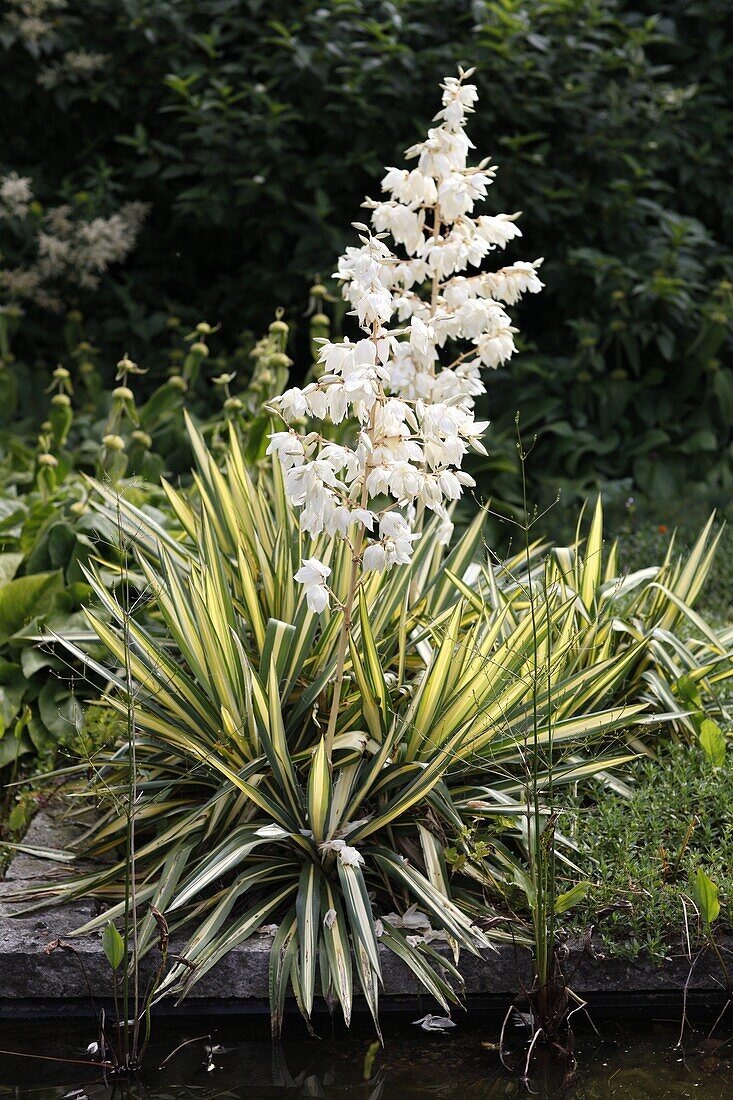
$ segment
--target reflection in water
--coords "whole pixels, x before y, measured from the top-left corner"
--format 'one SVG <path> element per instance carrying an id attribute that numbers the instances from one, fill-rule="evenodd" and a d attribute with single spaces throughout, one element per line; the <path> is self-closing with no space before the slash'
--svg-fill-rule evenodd
<path id="1" fill-rule="evenodd" d="M 321 1024 L 322 1041 L 301 1037 L 296 1021 L 282 1047 L 272 1047 L 266 1037 L 265 1025 L 258 1017 L 227 1018 L 159 1021 L 144 1073 L 138 1081 L 106 1082 L 98 1068 L 0 1055 L 0 1100 L 7 1095 L 17 1100 L 260 1100 L 349 1096 L 363 1100 L 410 1100 L 423 1097 L 438 1100 L 493 1100 L 528 1096 L 524 1087 L 501 1068 L 496 1050 L 497 1022 L 473 1018 L 450 1033 L 427 1033 L 405 1021 L 391 1021 L 384 1050 L 375 1051 L 368 1029 L 330 1036 L 330 1023 Z M 579 1070 L 571 1082 L 564 1081 L 564 1067 L 540 1052 L 533 1064 L 532 1094 L 545 1100 L 674 1100 L 691 1096 L 703 1100 L 729 1100 L 733 1094 L 733 1036 L 722 1034 L 713 1041 L 690 1035 L 685 1053 L 674 1050 L 678 1028 L 671 1022 L 639 1024 L 604 1023 L 602 1038 L 581 1034 L 577 1046 Z M 19 1023 L 0 1022 L 0 1047 L 23 1053 L 41 1053 L 48 1058 L 82 1058 L 93 1028 L 89 1021 Z M 170 1052 L 188 1038 L 202 1035 L 208 1028 L 212 1039 L 183 1046 L 162 1071 L 157 1068 Z"/>

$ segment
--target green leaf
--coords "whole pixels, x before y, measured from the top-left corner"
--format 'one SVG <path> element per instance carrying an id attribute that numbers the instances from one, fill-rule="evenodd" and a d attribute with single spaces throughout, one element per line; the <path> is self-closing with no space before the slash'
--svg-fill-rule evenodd
<path id="1" fill-rule="evenodd" d="M 698 867 L 692 889 L 693 897 L 704 923 L 709 926 L 716 920 L 720 912 L 720 904 L 718 898 L 718 887 L 705 873 L 702 869 Z"/>
<path id="2" fill-rule="evenodd" d="M 588 881 L 582 881 L 577 883 L 569 890 L 561 894 L 556 897 L 554 906 L 555 912 L 558 916 L 562 915 L 570 909 L 581 902 L 585 897 L 592 884 Z"/>
<path id="3" fill-rule="evenodd" d="M 389 693 L 376 644 L 373 634 L 363 590 L 359 599 L 359 615 L 361 631 L 361 640 L 365 663 L 365 668 L 372 694 L 377 702 L 381 712 L 384 728 L 388 726 L 388 713 Z"/>
<path id="4" fill-rule="evenodd" d="M 0 588 L 13 579 L 23 559 L 24 555 L 19 552 L 14 552 L 10 553 L 4 553 L 0 554 Z"/>
<path id="5" fill-rule="evenodd" d="M 681 699 L 692 708 L 698 710 L 702 708 L 702 701 L 699 688 L 696 682 L 692 676 L 686 674 L 682 676 L 677 680 L 676 685 L 678 694 Z"/>
<path id="6" fill-rule="evenodd" d="M 297 926 L 299 946 L 299 984 L 304 1008 L 307 1016 L 311 1015 L 315 991 L 316 967 L 320 926 L 321 895 L 320 886 L 320 869 L 311 861 L 303 867 L 300 877 L 296 899 Z"/>
<path id="7" fill-rule="evenodd" d="M 296 917 L 291 914 L 289 918 L 283 919 L 274 938 L 269 958 L 269 996 L 271 1020 L 271 1031 L 273 1039 L 277 1040 L 281 1033 L 287 987 L 298 944 L 296 932 Z"/>
<path id="8" fill-rule="evenodd" d="M 325 741 L 322 737 L 312 757 L 308 780 L 308 809 L 310 825 L 313 832 L 316 843 L 322 843 L 325 837 L 331 801 L 331 777 L 325 745 Z"/>
<path id="9" fill-rule="evenodd" d="M 586 544 L 584 557 L 581 572 L 580 596 L 586 608 L 590 611 L 593 605 L 602 574 L 603 556 L 603 514 L 600 494 L 597 499 L 596 506 Z"/>
<path id="10" fill-rule="evenodd" d="M 347 925 L 338 895 L 326 878 L 322 875 L 322 922 L 323 936 L 331 978 L 331 984 L 341 1004 L 346 1025 L 350 1025 L 352 1006 L 352 957 Z"/>
<path id="11" fill-rule="evenodd" d="M 340 881 L 355 945 L 360 942 L 368 958 L 371 968 L 381 980 L 378 942 L 375 933 L 372 907 L 363 875 L 359 866 L 343 863 L 339 857 L 337 861 Z"/>
<path id="12" fill-rule="evenodd" d="M 7 641 L 9 637 L 19 631 L 32 619 L 39 617 L 49 610 L 53 597 L 63 587 L 63 577 L 60 571 L 36 574 L 11 580 L 0 589 L 0 644 Z"/>
<path id="13" fill-rule="evenodd" d="M 699 743 L 712 767 L 717 768 L 722 766 L 725 760 L 726 749 L 727 745 L 726 738 L 717 724 L 712 719 L 705 719 L 700 723 L 699 738 Z"/>
<path id="14" fill-rule="evenodd" d="M 102 938 L 102 944 L 104 952 L 110 965 L 115 972 L 118 969 L 123 961 L 125 953 L 125 947 L 123 938 L 113 923 L 109 921 L 106 926 Z"/>

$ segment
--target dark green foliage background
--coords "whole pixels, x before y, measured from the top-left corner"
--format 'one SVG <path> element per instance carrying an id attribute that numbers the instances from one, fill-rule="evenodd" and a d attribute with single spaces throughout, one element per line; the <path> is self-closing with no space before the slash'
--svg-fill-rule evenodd
<path id="1" fill-rule="evenodd" d="M 421 135 L 437 104 L 437 81 L 458 62 L 476 66 L 481 101 L 470 132 L 480 154 L 492 153 L 501 168 L 488 205 L 491 210 L 524 210 L 524 237 L 509 258 L 548 257 L 542 272 L 548 289 L 521 309 L 522 356 L 490 380 L 491 457 L 482 470 L 481 493 L 517 500 L 514 412 L 520 410 L 525 437 L 539 433 L 530 468 L 539 497 L 550 498 L 560 484 L 572 495 L 602 486 L 619 500 L 636 491 L 656 501 L 685 497 L 723 500 L 733 484 L 733 373 L 730 356 L 733 197 L 727 180 L 733 120 L 728 74 L 733 50 L 730 2 L 671 0 L 661 8 L 649 0 L 287 0 L 89 0 L 57 12 L 55 41 L 30 52 L 4 23 L 0 83 L 4 119 L 0 167 L 32 175 L 41 201 L 71 200 L 110 210 L 127 198 L 153 204 L 138 250 L 85 308 L 91 333 L 113 361 L 124 349 L 151 366 L 171 308 L 191 320 L 221 321 L 231 344 L 243 327 L 261 332 L 279 304 L 296 324 L 296 357 L 307 367 L 304 312 L 314 275 L 328 276 L 366 192 L 376 193 L 383 164 L 399 163 L 402 150 Z M 73 47 L 106 53 L 108 64 L 89 82 L 63 82 L 50 91 L 37 84 L 37 69 Z M 61 342 L 46 319 L 27 319 L 24 339 L 52 364 Z"/>

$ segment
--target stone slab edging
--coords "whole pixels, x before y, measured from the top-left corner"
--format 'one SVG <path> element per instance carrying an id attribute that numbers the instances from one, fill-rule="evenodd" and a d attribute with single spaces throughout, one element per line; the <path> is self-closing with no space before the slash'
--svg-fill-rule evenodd
<path id="1" fill-rule="evenodd" d="M 54 875 L 63 876 L 63 867 L 18 852 L 0 885 L 0 1014 L 61 1015 L 89 1001 L 87 986 L 81 973 L 78 959 L 61 949 L 46 954 L 47 944 L 57 939 L 68 940 L 71 932 L 94 916 L 95 902 L 83 900 L 54 906 L 19 917 L 11 916 L 23 906 L 7 898 Z M 594 943 L 595 954 L 584 943 L 570 942 L 565 970 L 573 990 L 591 1003 L 601 997 L 681 997 L 691 966 L 681 944 L 661 966 L 648 959 L 603 958 L 601 944 Z M 202 978 L 182 1006 L 190 1011 L 266 1010 L 268 994 L 268 962 L 272 936 L 263 933 L 234 949 Z M 469 1002 L 505 1001 L 508 1005 L 531 974 L 529 949 L 503 944 L 477 958 L 463 951 L 460 964 Z M 407 967 L 383 947 L 382 952 L 384 986 L 379 999 L 408 1004 L 431 1001 Z M 102 949 L 100 932 L 69 940 L 82 960 L 93 996 L 105 1001 L 111 994 L 110 970 Z M 59 820 L 56 812 L 46 809 L 36 815 L 23 842 L 31 847 L 64 848 L 74 836 L 75 828 Z M 695 964 L 688 989 L 697 999 L 716 1004 L 724 995 L 720 966 L 709 951 Z M 732 940 L 722 946 L 731 954 Z"/>

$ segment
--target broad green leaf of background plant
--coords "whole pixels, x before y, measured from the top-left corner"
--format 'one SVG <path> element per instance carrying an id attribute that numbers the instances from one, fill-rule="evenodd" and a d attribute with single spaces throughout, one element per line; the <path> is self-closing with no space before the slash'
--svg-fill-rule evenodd
<path id="1" fill-rule="evenodd" d="M 569 890 L 558 895 L 555 900 L 554 907 L 556 915 L 561 916 L 584 899 L 591 886 L 590 881 L 582 881 L 577 883 Z"/>
<path id="2" fill-rule="evenodd" d="M 108 961 L 113 971 L 117 971 L 122 963 L 124 958 L 125 951 L 123 938 L 113 923 L 109 921 L 106 926 L 102 936 L 102 946 Z"/>
<path id="3" fill-rule="evenodd" d="M 693 897 L 702 918 L 708 929 L 718 917 L 720 912 L 720 904 L 718 898 L 718 887 L 705 873 L 702 869 L 698 867 L 692 889 Z"/>
<path id="4" fill-rule="evenodd" d="M 35 574 L 11 580 L 0 589 L 0 645 L 29 622 L 49 610 L 55 594 L 63 588 L 63 574 L 59 571 Z"/>
<path id="5" fill-rule="evenodd" d="M 705 718 L 700 724 L 699 737 L 700 745 L 713 768 L 721 768 L 725 761 L 727 742 L 725 736 L 718 725 L 713 720 Z"/>

